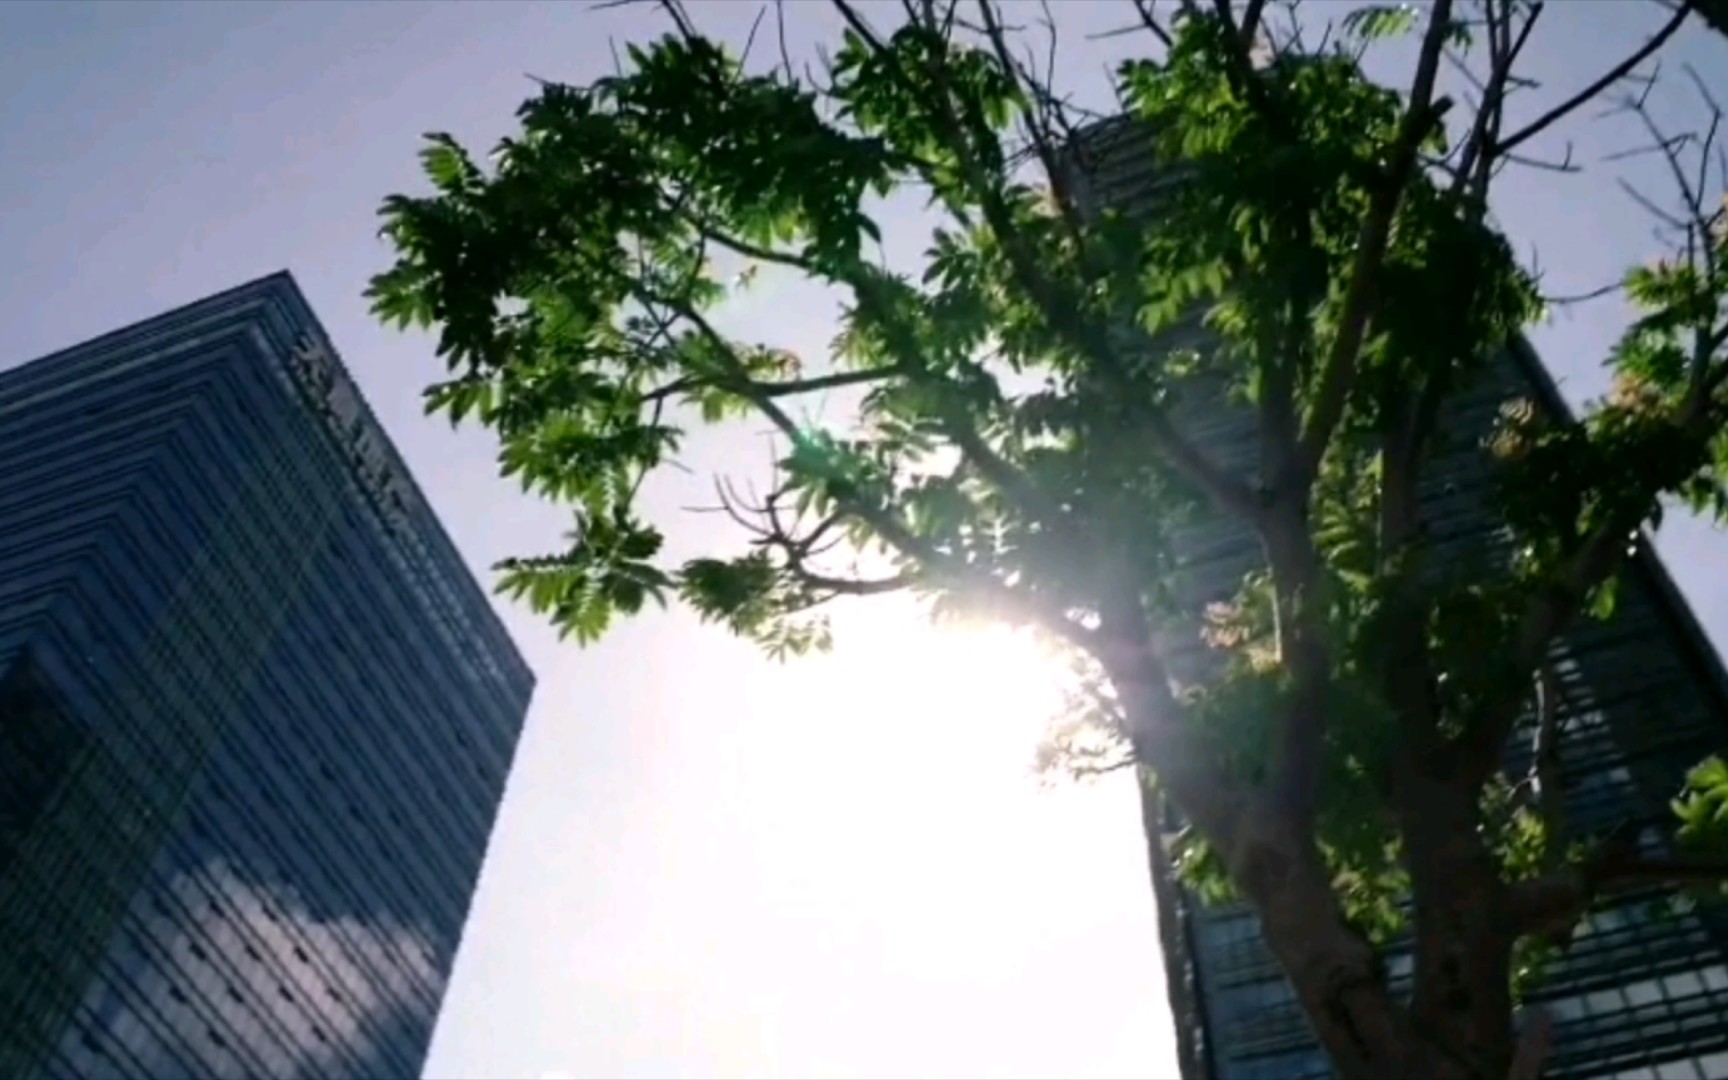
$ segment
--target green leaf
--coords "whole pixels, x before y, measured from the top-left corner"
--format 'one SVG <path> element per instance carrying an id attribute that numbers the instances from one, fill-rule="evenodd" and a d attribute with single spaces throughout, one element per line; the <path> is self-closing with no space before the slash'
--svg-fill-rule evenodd
<path id="1" fill-rule="evenodd" d="M 1219 529 L 1218 500 L 1168 432 L 1183 431 L 1224 472 L 1256 484 L 1269 421 L 1301 427 L 1315 416 L 1347 311 L 1366 211 L 1378 202 L 1403 122 L 1405 77 L 1377 85 L 1349 49 L 1284 49 L 1246 82 L 1227 20 L 1208 12 L 1178 21 L 1169 55 L 1124 63 L 1115 82 L 1127 116 L 1086 136 L 1119 138 L 1123 206 L 1075 212 L 1021 141 L 1044 111 L 970 34 L 900 23 L 879 43 L 845 31 L 820 84 L 682 32 L 629 43 L 621 71 L 584 85 L 542 85 L 485 163 L 445 134 L 427 137 L 418 192 L 385 198 L 379 215 L 394 262 L 371 280 L 366 297 L 382 323 L 434 332 L 426 410 L 482 426 L 497 440 L 499 471 L 577 519 L 561 550 L 500 563 L 496 587 L 583 645 L 669 599 L 781 660 L 829 647 L 828 587 L 857 566 L 905 575 L 932 613 L 1042 626 L 1062 648 L 1156 625 L 1204 654 L 1169 720 L 1193 760 L 1250 789 L 1270 779 L 1283 718 L 1300 698 L 1291 659 L 1304 639 L 1325 642 L 1322 792 L 1312 834 L 1346 918 L 1376 943 L 1400 933 L 1408 880 L 1395 814 L 1385 813 L 1392 764 L 1413 722 L 1455 739 L 1476 719 L 1526 707 L 1532 672 L 1509 671 L 1531 597 L 1565 579 L 1584 539 L 1602 528 L 1654 527 L 1668 499 L 1728 514 L 1728 422 L 1681 423 L 1698 356 L 1725 310 L 1722 273 L 1677 257 L 1635 269 L 1625 282 L 1636 316 L 1608 358 L 1615 389 L 1571 424 L 1511 401 L 1492 432 L 1462 421 L 1498 383 L 1483 371 L 1543 310 L 1537 283 L 1481 208 L 1420 168 L 1402 191 L 1336 433 L 1304 490 L 1265 492 L 1298 507 L 1316 565 L 1299 590 L 1277 589 L 1259 547 Z M 1572 852 L 1498 779 L 1479 792 L 1481 837 L 1510 879 Z M 1701 766 L 1673 802 L 1682 843 L 1707 846 L 1728 839 L 1728 781 L 1720 761 Z M 1386 433 L 1410 433 L 1431 399 L 1441 408 L 1415 464 L 1424 520 L 1393 537 Z M 687 470 L 719 466 L 739 525 L 693 526 L 665 495 Z M 1202 837 L 1188 833 L 1174 853 L 1184 879 L 1210 900 L 1233 896 L 1228 870 Z M 1377 4 L 1343 16 L 1354 46 L 1407 34 L 1421 23 L 1414 6 Z M 708 429 L 736 422 L 772 448 L 735 456 Z M 1460 527 L 1475 514 L 1506 525 L 1476 556 Z M 1619 619 L 1612 581 L 1582 597 L 1589 615 Z M 835 322 L 827 355 L 803 356 L 809 325 Z M 1121 708 L 1106 677 L 1082 650 L 1105 714 Z M 1438 471 L 1485 437 L 1490 452 L 1450 478 Z M 1241 409 L 1239 439 L 1219 441 L 1225 406 Z M 1516 978 L 1532 978 L 1544 957 L 1521 945 Z M 1435 130 L 1421 149 L 1444 155 L 1446 132 Z"/>
<path id="2" fill-rule="evenodd" d="M 1412 30 L 1416 24 L 1418 15 L 1417 8 L 1408 4 L 1393 5 L 1371 5 L 1358 8 L 1348 13 L 1342 21 L 1342 29 L 1348 34 L 1366 41 L 1371 41 L 1402 35 Z"/>

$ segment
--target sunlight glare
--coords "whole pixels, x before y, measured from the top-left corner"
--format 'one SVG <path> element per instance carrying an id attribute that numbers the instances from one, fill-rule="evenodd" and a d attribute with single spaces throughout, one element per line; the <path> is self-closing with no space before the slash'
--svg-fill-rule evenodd
<path id="1" fill-rule="evenodd" d="M 1035 747 L 1062 704 L 1063 666 L 1028 635 L 998 625 L 932 625 L 913 614 L 885 610 L 862 612 L 841 629 L 832 678 L 847 689 L 845 711 L 855 723 L 873 718 L 886 735 L 919 747 L 923 758 L 938 759 L 956 782 L 966 776 L 1026 779 Z"/>

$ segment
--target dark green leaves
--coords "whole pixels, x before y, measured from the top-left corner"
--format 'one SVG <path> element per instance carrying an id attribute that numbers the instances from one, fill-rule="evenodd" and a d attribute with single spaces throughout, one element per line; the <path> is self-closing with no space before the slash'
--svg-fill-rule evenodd
<path id="1" fill-rule="evenodd" d="M 826 650 L 833 644 L 827 619 L 809 614 L 819 601 L 784 565 L 779 565 L 765 552 L 758 551 L 733 559 L 704 558 L 688 561 L 681 571 L 680 594 L 705 621 L 719 622 L 735 633 L 758 643 L 772 659 L 780 660 Z"/>

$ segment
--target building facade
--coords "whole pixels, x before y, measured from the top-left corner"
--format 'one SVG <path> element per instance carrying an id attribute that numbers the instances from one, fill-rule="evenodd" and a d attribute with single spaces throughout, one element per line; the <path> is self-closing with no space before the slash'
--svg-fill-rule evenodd
<path id="1" fill-rule="evenodd" d="M 347 374 L 291 277 L 280 273 L 0 374 L 0 1028 L 0 1074 L 9 1077 L 411 1077 L 419 1074 L 526 711 L 534 679 Z"/>
<path id="2" fill-rule="evenodd" d="M 1728 742 L 1728 673 L 1647 542 L 1629 565 L 1612 620 L 1580 624 L 1557 643 L 1550 661 L 1562 688 L 1562 757 L 1568 825 L 1578 836 L 1634 827 L 1645 845 L 1660 848 L 1673 825 L 1669 804 L 1690 767 Z M 1659 916 L 1647 896 L 1634 895 L 1590 917 L 1529 1001 L 1556 1022 L 1547 1075 L 1555 1080 L 1602 1078 L 1697 1080 L 1728 1076 L 1728 922 L 1718 910 Z M 1148 796 L 1145 815 L 1168 981 L 1184 1075 L 1193 1080 L 1324 1080 L 1332 1070 L 1248 910 L 1239 906 L 1206 908 L 1175 881 L 1165 845 L 1180 821 Z M 1567 415 L 1567 405 L 1535 354 L 1521 342 L 1490 362 L 1473 384 L 1454 396 L 1436 430 L 1445 434 L 1428 467 L 1420 500 L 1428 537 L 1438 561 L 1494 558 L 1509 540 L 1490 499 L 1490 468 L 1482 443 L 1503 404 L 1521 398 L 1553 416 Z M 1216 520 L 1198 523 L 1182 537 L 1186 566 L 1177 588 L 1196 629 L 1176 643 L 1174 673 L 1199 678 L 1207 662 L 1197 631 L 1205 604 L 1233 596 L 1244 572 L 1262 564 L 1257 542 L 1245 525 Z M 1148 140 L 1120 120 L 1091 128 L 1074 149 L 1074 176 L 1090 205 L 1155 214 L 1158 189 L 1172 177 L 1152 161 Z M 1198 386 L 1182 415 L 1191 438 L 1239 474 L 1251 474 L 1259 458 L 1253 415 L 1224 405 Z M 1515 733 L 1508 750 L 1508 769 L 1521 775 L 1528 765 L 1532 732 L 1528 724 Z M 1410 955 L 1394 945 L 1387 960 L 1394 991 L 1409 991 Z"/>

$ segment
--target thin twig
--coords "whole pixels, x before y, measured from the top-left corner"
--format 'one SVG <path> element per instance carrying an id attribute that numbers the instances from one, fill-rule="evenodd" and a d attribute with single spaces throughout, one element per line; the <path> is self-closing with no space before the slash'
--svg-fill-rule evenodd
<path id="1" fill-rule="evenodd" d="M 1607 88 L 1624 78 L 1665 44 L 1683 24 L 1690 10 L 1690 5 L 1683 5 L 1664 26 L 1641 47 L 1584 89 L 1508 137 L 1497 141 L 1493 149 L 1496 154 L 1509 151 L 1538 134 L 1594 98 Z"/>

